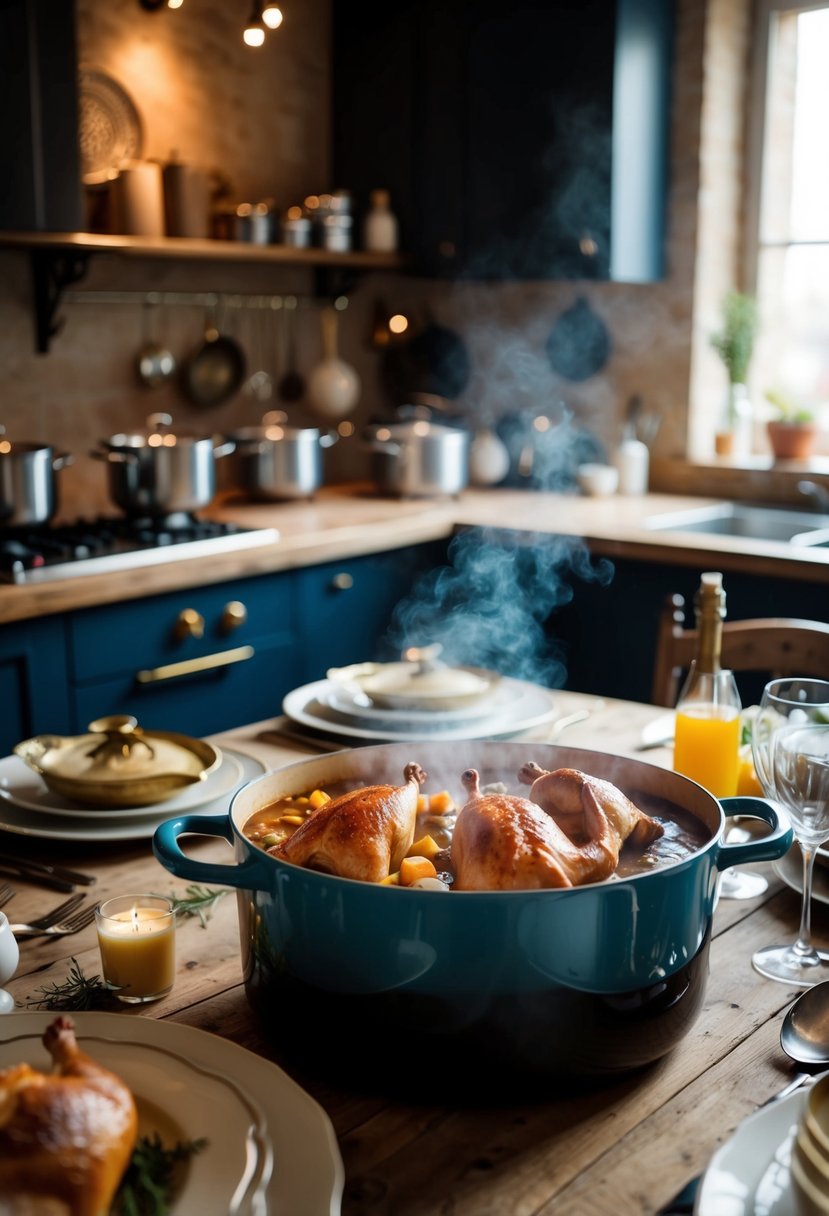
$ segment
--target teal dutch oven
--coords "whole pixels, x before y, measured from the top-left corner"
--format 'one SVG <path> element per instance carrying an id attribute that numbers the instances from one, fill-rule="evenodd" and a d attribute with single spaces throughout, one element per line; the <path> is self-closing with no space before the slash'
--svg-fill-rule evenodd
<path id="1" fill-rule="evenodd" d="M 392 1061 L 430 1063 L 452 1077 L 542 1081 L 565 1074 L 604 1075 L 627 1071 L 662 1057 L 688 1031 L 702 1004 L 708 971 L 708 950 L 720 871 L 732 865 L 782 857 L 793 841 L 786 814 L 761 798 L 718 799 L 680 775 L 644 762 L 592 751 L 512 741 L 414 742 L 340 751 L 293 764 L 247 784 L 233 798 L 228 816 L 185 815 L 160 825 L 152 842 L 157 857 L 172 874 L 190 881 L 237 887 L 243 969 L 248 998 L 281 1048 L 301 1062 L 348 1079 L 378 1076 L 384 1086 L 394 1085 Z M 429 773 L 425 791 L 447 790 L 462 801 L 461 773 L 477 767 L 485 784 L 498 781 L 526 797 L 515 775 L 528 759 L 547 769 L 573 767 L 612 782 L 650 813 L 690 812 L 702 826 L 704 844 L 680 859 L 627 877 L 565 890 L 490 892 L 441 892 L 367 884 L 301 868 L 270 856 L 246 839 L 243 826 L 253 813 L 281 797 L 338 785 L 402 784 L 405 763 L 416 760 Z M 223 837 L 234 847 L 235 865 L 197 861 L 183 853 L 180 838 L 191 834 Z M 725 844 L 726 819 L 737 814 L 765 820 L 769 833 L 740 844 Z"/>

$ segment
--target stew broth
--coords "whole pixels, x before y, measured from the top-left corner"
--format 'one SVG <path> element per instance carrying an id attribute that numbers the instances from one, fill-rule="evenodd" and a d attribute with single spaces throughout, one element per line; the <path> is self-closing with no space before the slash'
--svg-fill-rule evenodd
<path id="1" fill-rule="evenodd" d="M 710 838 L 710 831 L 696 816 L 667 799 L 634 791 L 624 791 L 638 808 L 658 821 L 664 829 L 664 834 L 642 850 L 626 844 L 622 849 L 613 879 L 651 871 L 659 867 L 678 862 L 700 849 Z M 295 796 L 281 798 L 254 813 L 244 824 L 244 835 L 252 843 L 272 854 L 311 815 L 329 800 L 361 787 L 361 781 L 352 781 L 327 784 L 324 790 L 317 789 Z M 439 850 L 432 859 L 440 877 L 450 885 L 453 877 L 449 851 L 457 815 L 467 798 L 460 786 L 458 796 L 445 789 L 420 794 L 414 839 L 415 843 L 430 836 Z M 503 782 L 485 784 L 484 792 L 509 793 L 527 797 L 526 786 L 507 787 Z"/>

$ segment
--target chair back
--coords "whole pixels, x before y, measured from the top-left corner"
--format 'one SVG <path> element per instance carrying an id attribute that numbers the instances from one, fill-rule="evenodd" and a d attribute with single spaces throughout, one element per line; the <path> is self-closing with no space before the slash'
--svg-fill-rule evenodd
<path id="1" fill-rule="evenodd" d="M 829 679 L 829 624 L 789 618 L 759 618 L 724 622 L 722 629 L 722 666 L 736 672 L 760 672 L 770 679 L 780 676 L 799 675 Z M 676 706 L 682 679 L 696 653 L 698 630 L 685 628 L 685 599 L 674 593 L 665 600 L 659 623 L 651 700 L 655 705 Z"/>

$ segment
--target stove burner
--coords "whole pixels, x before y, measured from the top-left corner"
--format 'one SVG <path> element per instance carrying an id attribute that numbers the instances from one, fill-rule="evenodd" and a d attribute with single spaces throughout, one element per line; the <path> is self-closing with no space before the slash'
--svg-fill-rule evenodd
<path id="1" fill-rule="evenodd" d="M 27 583 L 133 568 L 145 565 L 272 543 L 279 538 L 274 529 L 247 529 L 235 524 L 200 519 L 187 513 L 181 512 L 158 518 L 100 518 L 59 525 L 41 525 L 0 530 L 0 582 Z"/>

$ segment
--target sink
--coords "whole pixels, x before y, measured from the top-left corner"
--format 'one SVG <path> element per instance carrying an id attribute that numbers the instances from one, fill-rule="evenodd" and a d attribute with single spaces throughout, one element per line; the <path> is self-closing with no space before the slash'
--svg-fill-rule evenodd
<path id="1" fill-rule="evenodd" d="M 650 517 L 644 521 L 647 529 L 660 532 L 681 532 L 711 534 L 746 539 L 771 541 L 818 547 L 829 546 L 829 515 L 792 509 L 740 503 L 724 502 L 708 506 L 667 513 Z"/>

